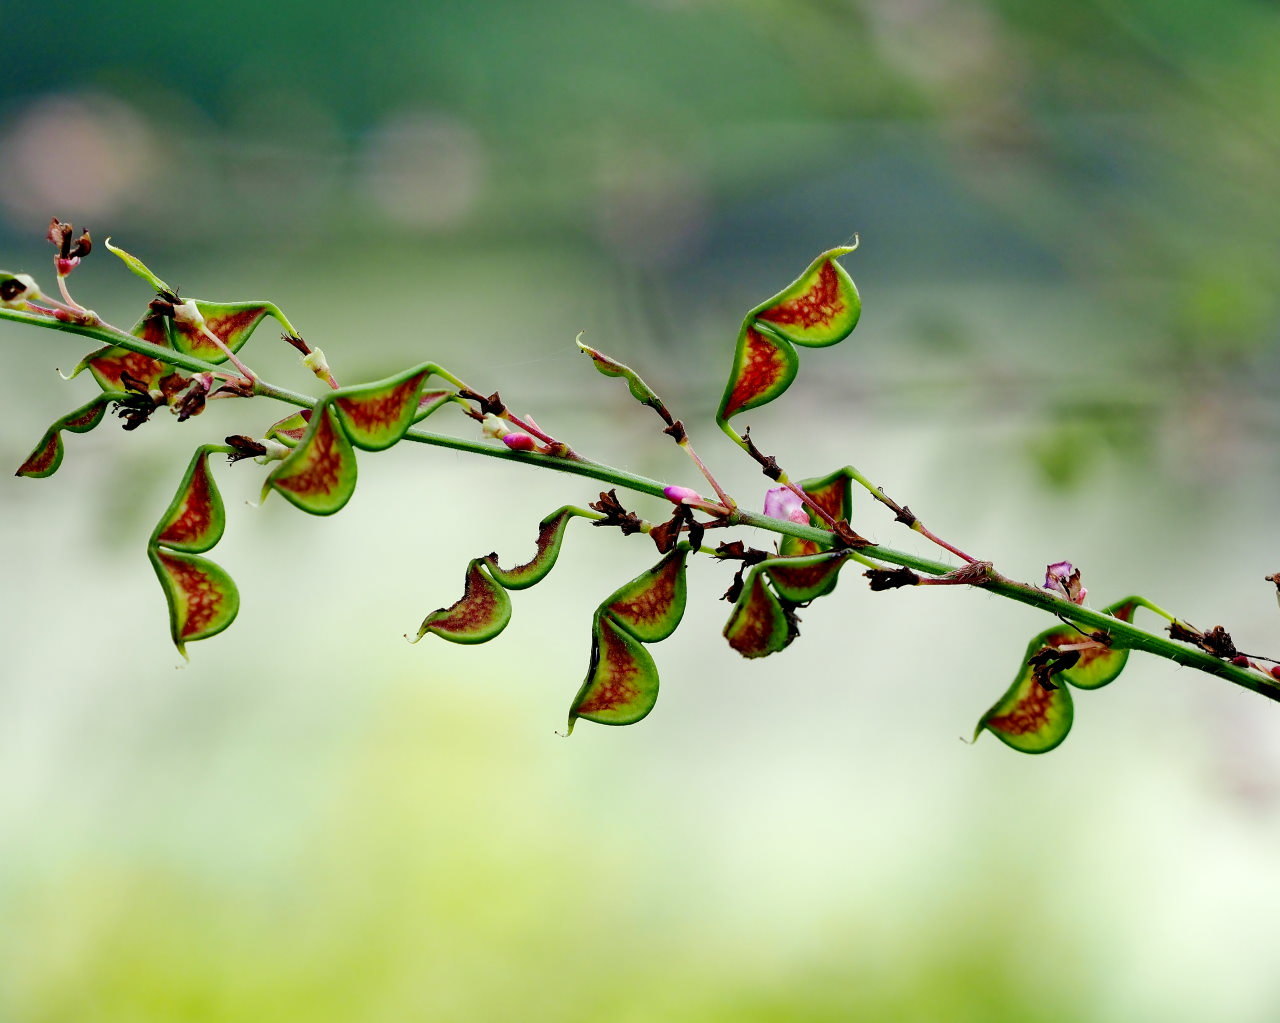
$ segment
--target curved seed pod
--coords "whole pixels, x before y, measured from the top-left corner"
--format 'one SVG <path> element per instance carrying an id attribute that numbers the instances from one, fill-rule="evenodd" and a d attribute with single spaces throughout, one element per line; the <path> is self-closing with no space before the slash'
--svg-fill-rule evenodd
<path id="1" fill-rule="evenodd" d="M 535 556 L 531 560 L 510 570 L 500 568 L 496 560 L 496 555 L 491 554 L 482 560 L 488 571 L 499 584 L 509 590 L 518 590 L 530 587 L 540 581 L 550 572 L 558 557 L 568 522 L 574 517 L 593 517 L 582 509 L 571 506 L 564 506 L 539 522 Z"/>
<path id="2" fill-rule="evenodd" d="M 232 623 L 239 609 L 239 596 L 236 586 L 226 571 L 216 564 L 198 555 L 167 551 L 152 545 L 148 550 L 149 557 L 164 589 L 169 608 L 172 639 L 181 654 L 186 657 L 185 644 L 210 637 L 222 631 Z"/>
<path id="3" fill-rule="evenodd" d="M 103 419 L 108 403 L 127 397 L 120 392 L 106 392 L 80 408 L 70 413 L 53 423 L 32 452 L 14 474 L 32 478 L 45 478 L 57 471 L 64 457 L 64 446 L 61 435 L 63 431 L 75 433 L 85 433 L 97 426 Z"/>
<path id="4" fill-rule="evenodd" d="M 140 260 L 128 252 L 113 245 L 110 238 L 106 238 L 105 247 L 122 260 L 131 271 L 148 282 L 156 292 L 171 292 L 172 290 L 163 280 L 159 278 Z"/>
<path id="5" fill-rule="evenodd" d="M 771 328 L 779 335 L 797 344 L 812 347 L 823 347 L 837 343 L 849 335 L 857 324 L 861 309 L 860 297 L 852 279 L 835 260 L 853 250 L 857 246 L 836 248 L 824 253 L 814 260 L 801 276 L 781 293 L 755 309 L 750 315 Z"/>
<path id="6" fill-rule="evenodd" d="M 746 658 L 759 658 L 784 649 L 798 634 L 794 614 L 782 604 L 767 583 L 759 565 L 752 570 L 724 628 L 723 634 L 731 647 Z"/>
<path id="7" fill-rule="evenodd" d="M 722 426 L 735 414 L 766 404 L 781 395 L 793 381 L 798 368 L 798 356 L 792 343 L 818 348 L 839 342 L 854 329 L 860 314 L 860 298 L 850 277 L 834 260 L 853 250 L 850 246 L 825 251 L 788 287 L 747 314 L 737 341 L 733 366 L 716 418 Z"/>
<path id="8" fill-rule="evenodd" d="M 580 718 L 606 725 L 628 725 L 643 719 L 655 705 L 659 687 L 659 679 L 655 663 L 640 641 L 609 615 L 598 611 L 593 624 L 593 641 L 589 670 L 569 712 L 568 731 L 572 732 L 576 720 Z"/>
<path id="9" fill-rule="evenodd" d="M 312 416 L 312 409 L 302 409 L 289 415 L 275 423 L 269 428 L 266 434 L 266 439 L 272 439 L 284 444 L 289 447 L 295 447 L 302 439 L 306 432 Z"/>
<path id="10" fill-rule="evenodd" d="M 340 418 L 350 440 L 356 447 L 371 451 L 379 451 L 390 447 L 398 441 L 415 421 L 424 418 L 419 400 L 423 387 L 433 371 L 431 364 L 412 368 L 387 379 L 337 390 L 329 397 Z M 438 400 L 426 414 L 444 402 Z"/>
<path id="11" fill-rule="evenodd" d="M 1037 636 L 1029 645 L 1017 676 L 1003 696 L 981 718 L 974 732 L 975 741 L 984 728 L 1014 750 L 1032 754 L 1048 752 L 1058 746 L 1069 732 L 1073 718 L 1073 705 L 1068 686 L 1060 684 L 1049 690 L 1036 679 L 1034 667 L 1027 662 L 1043 646 Z"/>
<path id="12" fill-rule="evenodd" d="M 264 317 L 269 314 L 279 319 L 278 312 L 272 303 L 260 302 L 218 303 L 201 300 L 193 300 L 208 330 L 221 339 L 227 348 L 234 352 L 242 348 Z M 215 364 L 226 361 L 227 355 L 196 325 L 174 319 L 167 321 L 173 347 L 181 352 Z"/>
<path id="13" fill-rule="evenodd" d="M 738 338 L 731 375 L 725 390 L 717 416 L 718 421 L 724 422 L 741 412 L 767 404 L 782 394 L 795 378 L 799 363 L 798 357 L 791 343 L 767 330 L 752 325 L 749 321 L 743 325 Z"/>
<path id="14" fill-rule="evenodd" d="M 1098 644 L 1089 644 L 1089 637 L 1071 626 L 1064 626 L 1043 632 L 1039 638 L 1041 644 L 1055 647 L 1084 645 L 1079 648 L 1079 660 L 1069 668 L 1061 672 L 1060 676 L 1078 688 L 1088 690 L 1099 689 L 1115 680 L 1126 665 L 1129 654 L 1128 648 Z M 1124 622 L 1131 622 L 1137 604 L 1130 598 L 1105 608 L 1104 612 Z"/>
<path id="15" fill-rule="evenodd" d="M 357 472 L 355 453 L 332 408 L 326 403 L 317 406 L 303 438 L 294 449 L 268 476 L 264 486 L 263 497 L 271 490 L 276 490 L 297 507 L 311 514 L 326 515 L 336 513 L 348 502 L 356 486 Z"/>
<path id="16" fill-rule="evenodd" d="M 580 350 L 591 358 L 596 369 L 605 376 L 621 378 L 626 381 L 631 395 L 637 401 L 654 409 L 670 424 L 672 420 L 664 402 L 645 382 L 634 370 L 582 342 L 580 334 L 576 343 Z"/>
<path id="17" fill-rule="evenodd" d="M 68 378 L 73 378 L 87 368 L 103 390 L 124 390 L 122 379 L 125 373 L 142 382 L 150 389 L 156 389 L 160 379 L 172 371 L 165 364 L 149 356 L 114 346 L 107 346 L 89 354 L 77 365 Z M 149 311 L 138 322 L 131 331 L 134 336 L 164 348 L 171 347 L 163 316 Z"/>
<path id="18" fill-rule="evenodd" d="M 642 643 L 655 643 L 669 637 L 678 627 L 685 609 L 687 594 L 686 571 L 687 550 L 683 545 L 669 552 L 659 563 L 619 589 L 602 604 L 603 611 Z"/>
<path id="19" fill-rule="evenodd" d="M 152 535 L 151 542 L 173 550 L 188 553 L 200 553 L 210 550 L 221 538 L 225 529 L 225 512 L 223 502 L 209 468 L 208 458 L 211 453 L 227 451 L 224 446 L 206 445 L 199 448 L 193 457 L 173 499 Z"/>
<path id="20" fill-rule="evenodd" d="M 789 604 L 804 604 L 830 593 L 835 588 L 840 570 L 848 559 L 848 552 L 834 551 L 787 560 L 770 560 L 762 563 L 762 568 L 768 575 L 779 597 Z"/>
<path id="21" fill-rule="evenodd" d="M 511 603 L 506 591 L 488 575 L 484 568 L 482 559 L 474 559 L 468 567 L 463 597 L 450 607 L 437 610 L 425 618 L 413 643 L 430 633 L 455 643 L 472 644 L 482 643 L 494 638 L 507 626 L 511 617 Z"/>

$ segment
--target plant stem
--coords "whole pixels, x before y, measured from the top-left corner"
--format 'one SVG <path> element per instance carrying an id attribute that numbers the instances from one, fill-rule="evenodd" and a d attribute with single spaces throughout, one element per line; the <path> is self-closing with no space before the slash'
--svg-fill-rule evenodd
<path id="1" fill-rule="evenodd" d="M 1061 619 L 1108 634 L 1119 647 L 1143 651 L 1221 678 L 1280 703 L 1280 682 L 1256 671 L 1239 668 L 1204 651 L 1145 630 L 1099 611 L 1083 607 L 1029 584 L 1017 582 L 989 569 L 985 580 L 978 585 L 983 590 L 1039 609 Z M 406 440 L 590 478 L 599 482 L 665 500 L 664 483 L 577 456 L 572 459 L 519 451 L 411 428 L 405 435 Z M 0 318 L 70 333 L 146 355 L 169 365 L 195 372 L 223 373 L 217 366 L 172 349 L 153 344 L 95 319 L 85 322 L 74 322 L 0 306 Z M 739 509 L 731 509 L 725 519 L 729 524 L 752 527 L 836 547 L 841 543 L 834 533 L 811 526 Z M 885 546 L 874 545 L 859 549 L 856 561 L 871 558 L 931 576 L 944 576 L 954 570 L 948 565 Z M 313 408 L 318 400 L 258 379 L 254 385 L 255 393 L 303 408 Z M 1173 616 L 1142 598 L 1136 602 L 1171 621 Z"/>

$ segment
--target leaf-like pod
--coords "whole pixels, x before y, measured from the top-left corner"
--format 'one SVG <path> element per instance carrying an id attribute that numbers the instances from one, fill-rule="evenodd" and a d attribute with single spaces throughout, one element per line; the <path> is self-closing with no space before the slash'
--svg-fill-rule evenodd
<path id="1" fill-rule="evenodd" d="M 854 329 L 860 314 L 860 298 L 850 277 L 834 260 L 853 250 L 846 247 L 833 249 L 819 256 L 794 283 L 747 314 L 737 340 L 733 365 L 716 418 L 721 425 L 740 412 L 766 404 L 781 395 L 795 378 L 799 359 L 792 343 L 810 347 L 823 347 L 840 341 Z"/>
<path id="2" fill-rule="evenodd" d="M 772 560 L 762 563 L 763 570 L 767 572 L 780 598 L 791 604 L 804 604 L 830 593 L 835 588 L 840 570 L 848 558 L 848 552 L 832 551 L 788 560 Z"/>
<path id="3" fill-rule="evenodd" d="M 85 433 L 97 426 L 103 419 L 108 403 L 126 397 L 122 392 L 108 392 L 54 422 L 14 475 L 33 478 L 45 478 L 57 471 L 64 457 L 64 444 L 61 436 L 62 432 Z"/>
<path id="4" fill-rule="evenodd" d="M 355 453 L 332 408 L 325 404 L 317 408 L 302 439 L 294 449 L 268 476 L 263 491 L 264 498 L 269 490 L 276 490 L 297 507 L 311 514 L 326 515 L 335 513 L 345 506 L 355 489 L 357 474 Z"/>
<path id="5" fill-rule="evenodd" d="M 718 419 L 724 422 L 741 412 L 767 404 L 782 394 L 795 378 L 799 363 L 795 350 L 788 341 L 765 330 L 756 328 L 747 322 L 739 334 L 731 375 L 721 402 Z"/>
<path id="6" fill-rule="evenodd" d="M 218 303 L 199 300 L 193 300 L 206 328 L 220 339 L 230 351 L 235 352 L 242 348 L 267 313 L 276 314 L 275 307 L 269 303 L 259 302 Z M 198 325 L 176 318 L 169 321 L 170 336 L 174 348 L 183 353 L 216 364 L 226 361 L 227 356 Z"/>
<path id="7" fill-rule="evenodd" d="M 860 297 L 853 281 L 836 260 L 852 251 L 854 247 L 840 247 L 821 254 L 793 284 L 752 312 L 757 321 L 770 326 L 776 333 L 797 344 L 812 347 L 824 347 L 841 341 L 851 333 L 858 321 L 861 309 Z"/>
<path id="8" fill-rule="evenodd" d="M 760 565 L 751 570 L 746 584 L 733 608 L 723 633 L 730 646 L 743 656 L 749 658 L 763 657 L 784 649 L 798 635 L 794 615 L 781 603 L 766 581 Z"/>
<path id="9" fill-rule="evenodd" d="M 685 609 L 687 593 L 686 574 L 687 549 L 679 547 L 669 553 L 656 565 L 620 588 L 602 605 L 603 611 L 614 619 L 639 641 L 654 644 L 669 637 L 678 627 Z"/>
<path id="10" fill-rule="evenodd" d="M 172 640 L 185 658 L 185 643 L 210 637 L 222 631 L 232 623 L 239 609 L 239 596 L 235 584 L 225 570 L 208 559 L 196 555 L 168 551 L 152 546 L 147 552 L 164 589 L 169 607 Z"/>
<path id="11" fill-rule="evenodd" d="M 196 451 L 169 507 L 163 515 L 152 536 L 151 543 L 161 545 L 172 550 L 188 553 L 201 553 L 210 550 L 222 537 L 225 527 L 225 512 L 222 500 L 209 468 L 208 457 L 212 452 L 228 450 L 220 446 L 206 445 Z"/>
<path id="12" fill-rule="evenodd" d="M 275 423 L 269 428 L 266 434 L 266 439 L 272 439 L 284 444 L 289 447 L 295 447 L 302 439 L 306 432 L 313 413 L 311 409 L 303 409 L 289 415 Z"/>
<path id="13" fill-rule="evenodd" d="M 150 389 L 156 389 L 161 378 L 171 372 L 170 368 L 158 360 L 144 354 L 113 346 L 108 346 L 87 355 L 69 375 L 73 378 L 85 369 L 89 369 L 93 377 L 104 390 L 124 390 L 123 377 L 125 373 L 142 382 Z M 165 348 L 171 347 L 163 317 L 149 310 L 130 332 L 136 337 Z"/>
<path id="14" fill-rule="evenodd" d="M 334 391 L 329 397 L 338 413 L 352 443 L 362 449 L 372 451 L 384 450 L 399 441 L 413 423 L 424 417 L 419 399 L 424 386 L 432 371 L 431 365 L 412 368 L 387 379 Z M 444 403 L 438 400 L 431 405 L 426 414 Z"/>
<path id="15" fill-rule="evenodd" d="M 1042 647 L 1039 636 L 1029 644 L 1016 679 L 1001 698 L 981 717 L 974 734 L 975 740 L 985 728 L 1014 750 L 1034 754 L 1047 752 L 1058 746 L 1069 732 L 1073 718 L 1073 703 L 1068 687 L 1058 683 L 1055 688 L 1046 688 L 1036 677 L 1036 668 L 1028 662 Z M 1063 673 L 1058 673 L 1055 679 L 1061 679 Z"/>
<path id="16" fill-rule="evenodd" d="M 1061 672 L 1059 676 L 1078 688 L 1088 690 L 1099 689 L 1115 680 L 1126 665 L 1129 653 L 1128 648 L 1089 643 L 1089 637 L 1071 626 L 1063 626 L 1043 632 L 1038 639 L 1041 644 L 1054 647 L 1071 646 L 1079 647 L 1079 659 L 1075 664 Z M 1104 612 L 1122 621 L 1131 622 L 1137 604 L 1130 598 L 1104 609 Z"/>
<path id="17" fill-rule="evenodd" d="M 659 679 L 655 663 L 640 641 L 606 613 L 597 612 L 593 625 L 593 641 L 590 664 L 586 678 L 573 702 L 568 719 L 568 732 L 572 732 L 576 720 L 580 718 L 606 725 L 628 725 L 643 719 L 655 705 L 659 687 Z"/>
<path id="18" fill-rule="evenodd" d="M 142 261 L 128 252 L 113 245 L 109 237 L 105 242 L 106 248 L 122 260 L 131 271 L 148 282 L 156 292 L 168 292 L 172 291 L 166 283 L 155 275 Z"/>
<path id="19" fill-rule="evenodd" d="M 586 515 L 582 510 L 572 506 L 565 506 L 545 518 L 539 523 L 535 555 L 531 560 L 510 570 L 503 570 L 497 563 L 495 555 L 490 555 L 483 559 L 485 566 L 496 581 L 508 590 L 520 590 L 534 585 L 543 579 L 551 570 L 558 558 L 567 524 L 573 517 Z"/>
<path id="20" fill-rule="evenodd" d="M 579 339 L 577 343 L 580 350 L 591 358 L 596 369 L 605 376 L 621 378 L 626 381 L 631 395 L 637 401 L 654 409 L 670 424 L 671 419 L 662 400 L 634 370 L 599 351 L 585 344 Z"/>
<path id="21" fill-rule="evenodd" d="M 437 610 L 425 618 L 414 642 L 430 633 L 455 643 L 472 644 L 482 643 L 494 638 L 507 626 L 511 617 L 511 603 L 506 591 L 487 574 L 482 559 L 474 559 L 468 567 L 463 597 L 450 607 Z"/>

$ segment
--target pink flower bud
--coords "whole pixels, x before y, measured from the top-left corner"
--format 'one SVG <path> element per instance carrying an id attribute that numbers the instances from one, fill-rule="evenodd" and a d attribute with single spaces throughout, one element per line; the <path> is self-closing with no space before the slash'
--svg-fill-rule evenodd
<path id="1" fill-rule="evenodd" d="M 769 517 L 801 524 L 809 524 L 809 517 L 799 496 L 785 486 L 779 486 L 768 490 L 764 502 L 764 514 Z"/>
<path id="2" fill-rule="evenodd" d="M 537 447 L 537 442 L 533 437 L 525 433 L 517 432 L 511 432 L 502 436 L 501 440 L 508 448 L 514 451 L 521 451 L 525 452 L 534 451 Z"/>
<path id="3" fill-rule="evenodd" d="M 689 488 L 677 485 L 671 485 L 664 488 L 664 493 L 667 498 L 675 504 L 683 504 L 693 501 L 702 501 L 701 495 Z"/>

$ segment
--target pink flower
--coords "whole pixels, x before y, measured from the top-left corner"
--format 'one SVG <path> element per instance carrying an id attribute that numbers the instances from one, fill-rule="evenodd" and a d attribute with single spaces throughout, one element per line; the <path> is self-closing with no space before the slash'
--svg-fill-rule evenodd
<path id="1" fill-rule="evenodd" d="M 1047 565 L 1044 588 L 1078 605 L 1082 605 L 1087 596 L 1087 589 L 1081 585 L 1080 573 L 1068 560 Z"/>
<path id="2" fill-rule="evenodd" d="M 703 500 L 700 494 L 690 488 L 677 485 L 664 486 L 664 494 L 673 504 L 683 504 L 693 501 L 699 501 Z"/>
<path id="3" fill-rule="evenodd" d="M 768 490 L 764 502 L 764 514 L 769 517 L 801 524 L 809 524 L 809 517 L 799 496 L 785 486 L 779 486 Z"/>

